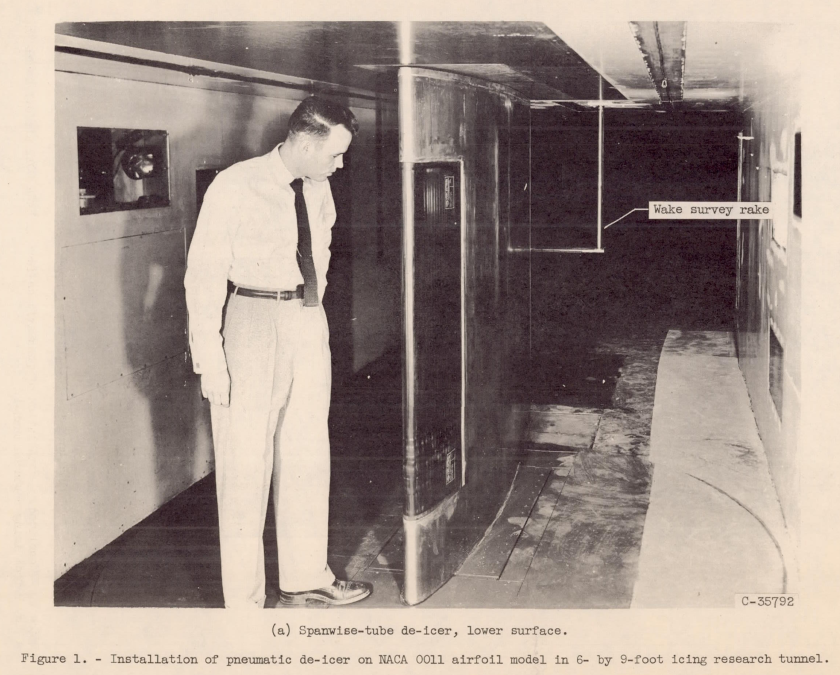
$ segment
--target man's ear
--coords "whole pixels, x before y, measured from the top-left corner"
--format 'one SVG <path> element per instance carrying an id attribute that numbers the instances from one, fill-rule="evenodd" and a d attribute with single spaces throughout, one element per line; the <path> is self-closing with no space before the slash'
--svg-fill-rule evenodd
<path id="1" fill-rule="evenodd" d="M 307 154 L 314 150 L 320 146 L 319 138 L 308 134 L 303 134 L 300 139 L 300 148 L 303 153 Z"/>

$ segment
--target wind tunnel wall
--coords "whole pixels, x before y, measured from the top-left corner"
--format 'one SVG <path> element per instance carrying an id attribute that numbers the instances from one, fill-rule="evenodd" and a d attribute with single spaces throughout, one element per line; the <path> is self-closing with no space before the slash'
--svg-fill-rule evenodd
<path id="1" fill-rule="evenodd" d="M 55 575 L 56 579 L 213 470 L 209 415 L 188 357 L 183 281 L 187 251 L 197 217 L 197 170 L 217 169 L 266 152 L 283 139 L 287 118 L 307 92 L 296 89 L 203 76 L 116 59 L 99 43 L 100 57 L 56 52 L 55 179 L 56 278 L 55 429 Z M 396 136 L 394 100 L 347 99 L 362 125 L 351 149 L 352 159 L 332 184 L 340 217 L 333 231 L 333 256 L 325 305 L 332 331 L 335 379 L 339 381 L 399 345 L 399 213 L 395 208 L 377 208 L 399 185 L 383 178 L 398 163 L 376 152 L 381 135 Z M 170 204 L 164 207 L 80 215 L 77 127 L 156 129 L 168 132 Z"/>
<path id="2" fill-rule="evenodd" d="M 807 285 L 808 269 L 817 269 L 825 252 L 813 246 L 803 219 L 801 172 L 801 137 L 800 84 L 796 46 L 791 27 L 772 26 L 760 52 L 752 55 L 745 67 L 747 89 L 739 181 L 741 201 L 773 202 L 773 220 L 738 220 L 737 336 L 739 361 L 748 388 L 758 428 L 788 527 L 799 538 L 800 435 L 805 426 L 801 424 L 803 387 L 810 374 L 812 382 L 821 383 L 824 374 L 820 365 L 809 373 L 802 367 L 802 355 L 808 353 L 808 342 L 819 338 L 802 327 L 803 320 L 814 320 L 802 311 L 803 300 L 820 297 L 820 284 Z"/>

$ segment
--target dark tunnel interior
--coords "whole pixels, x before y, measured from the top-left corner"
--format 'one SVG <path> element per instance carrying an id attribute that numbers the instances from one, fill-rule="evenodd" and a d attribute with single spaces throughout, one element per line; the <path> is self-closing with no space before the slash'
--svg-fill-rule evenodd
<path id="1" fill-rule="evenodd" d="M 603 231 L 604 254 L 533 254 L 532 345 L 535 351 L 586 345 L 593 335 L 621 331 L 663 334 L 669 328 L 720 330 L 733 328 L 736 263 L 734 221 L 648 221 L 646 211 L 636 211 Z M 634 208 L 646 208 L 649 200 L 728 201 L 736 200 L 739 120 L 735 113 L 606 111 L 605 116 L 603 198 L 603 222 L 606 226 Z M 597 191 L 597 119 L 596 113 L 562 113 L 534 111 L 532 131 L 532 171 L 534 190 L 531 215 L 534 246 L 594 246 Z M 564 123 L 569 116 L 586 130 L 577 137 L 584 140 L 589 152 L 562 153 L 560 149 L 575 128 Z M 553 141 L 557 132 L 563 144 Z"/>

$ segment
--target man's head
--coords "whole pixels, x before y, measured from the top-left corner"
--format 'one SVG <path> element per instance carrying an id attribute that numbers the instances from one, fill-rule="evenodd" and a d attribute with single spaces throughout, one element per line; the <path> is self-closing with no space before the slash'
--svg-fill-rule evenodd
<path id="1" fill-rule="evenodd" d="M 310 97 L 303 101 L 292 114 L 289 120 L 289 130 L 287 140 L 281 148 L 281 155 L 291 173 L 296 177 L 306 177 L 318 181 L 324 181 L 336 170 L 343 167 L 343 156 L 359 128 L 357 120 L 351 111 L 342 105 L 316 97 Z"/>

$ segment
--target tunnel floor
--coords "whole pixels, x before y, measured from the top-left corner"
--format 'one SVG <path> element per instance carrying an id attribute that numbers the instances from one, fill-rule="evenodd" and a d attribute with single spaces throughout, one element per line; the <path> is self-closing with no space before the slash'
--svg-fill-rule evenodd
<path id="1" fill-rule="evenodd" d="M 500 515 L 454 577 L 422 605 L 426 607 L 595 608 L 726 605 L 735 592 L 790 592 L 795 564 L 754 423 L 729 332 L 674 332 L 597 340 L 580 360 L 542 355 L 535 364 L 542 377 L 515 389 L 518 412 L 529 419 L 521 443 L 522 458 L 513 486 Z M 402 607 L 402 491 L 401 458 L 392 451 L 400 436 L 400 389 L 393 375 L 398 363 L 391 357 L 367 369 L 334 399 L 332 415 L 333 461 L 329 563 L 338 576 L 373 582 L 375 594 L 352 608 Z M 223 607 L 213 474 L 209 475 L 56 581 L 53 598 L 57 606 Z M 277 605 L 277 569 L 271 507 L 265 528 L 267 608 Z"/>

